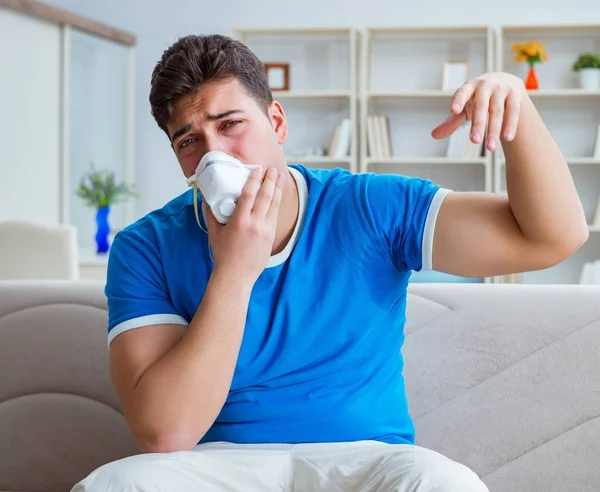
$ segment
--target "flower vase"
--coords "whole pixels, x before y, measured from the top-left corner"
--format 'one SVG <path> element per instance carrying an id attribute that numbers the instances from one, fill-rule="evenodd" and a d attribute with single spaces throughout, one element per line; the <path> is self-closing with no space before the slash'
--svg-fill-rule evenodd
<path id="1" fill-rule="evenodd" d="M 95 239 L 97 247 L 97 253 L 102 254 L 107 253 L 109 249 L 109 244 L 108 239 L 110 232 L 110 228 L 108 220 L 109 215 L 110 211 L 110 206 L 105 206 L 97 209 L 96 216 L 96 223 L 97 229 Z"/>
<path id="2" fill-rule="evenodd" d="M 529 69 L 525 84 L 526 89 L 529 90 L 537 90 L 539 87 L 539 85 L 536 73 L 534 68 L 532 64 Z"/>

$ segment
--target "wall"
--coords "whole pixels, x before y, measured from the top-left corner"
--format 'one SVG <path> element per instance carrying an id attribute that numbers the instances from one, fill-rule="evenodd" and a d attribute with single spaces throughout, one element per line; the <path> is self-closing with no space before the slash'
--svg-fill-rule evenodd
<path id="1" fill-rule="evenodd" d="M 61 39 L 59 27 L 10 11 L 0 12 L 0 64 L 3 68 L 0 77 L 0 168 L 2 172 L 0 178 L 0 220 L 30 220 L 52 223 L 59 221 L 59 179 L 58 172 L 60 160 L 60 66 L 59 59 Z M 6 43 L 5 39 L 18 39 L 19 51 L 15 49 L 14 43 Z M 4 67 L 10 67 L 14 72 L 4 72 Z M 39 77 L 40 72 L 44 74 L 43 78 Z"/>
<path id="2" fill-rule="evenodd" d="M 504 0 L 502 7 L 497 0 L 463 0 L 463 8 L 457 8 L 456 3 L 439 0 L 371 0 L 367 2 L 356 0 L 335 1 L 305 0 L 301 2 L 229 0 L 226 4 L 203 0 L 175 0 L 169 3 L 158 0 L 104 0 L 100 2 L 92 0 L 50 0 L 52 4 L 132 32 L 138 36 L 136 115 L 136 173 L 143 196 L 138 203 L 138 211 L 140 215 L 160 206 L 186 189 L 184 179 L 165 136 L 157 127 L 150 113 L 148 100 L 149 84 L 152 69 L 164 50 L 179 37 L 190 33 L 229 32 L 233 27 L 262 26 L 353 26 L 358 27 L 392 25 L 478 25 L 570 23 L 600 23 L 600 11 L 597 0 L 531 0 L 522 4 L 520 0 Z"/>

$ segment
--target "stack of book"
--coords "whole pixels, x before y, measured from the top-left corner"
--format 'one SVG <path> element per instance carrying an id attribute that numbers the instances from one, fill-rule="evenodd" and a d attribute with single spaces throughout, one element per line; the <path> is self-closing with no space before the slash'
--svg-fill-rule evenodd
<path id="1" fill-rule="evenodd" d="M 372 158 L 388 158 L 392 156 L 391 135 L 390 136 L 389 117 L 386 115 L 369 115 L 367 121 L 367 141 L 369 156 Z"/>
<path id="2" fill-rule="evenodd" d="M 594 260 L 596 261 L 586 262 L 583 266 L 580 278 L 580 284 L 600 284 L 600 260 Z"/>

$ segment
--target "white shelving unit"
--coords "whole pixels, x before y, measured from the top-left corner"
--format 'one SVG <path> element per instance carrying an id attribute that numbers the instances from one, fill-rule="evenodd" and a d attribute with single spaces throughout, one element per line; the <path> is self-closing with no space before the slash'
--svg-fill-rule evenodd
<path id="1" fill-rule="evenodd" d="M 491 154 L 485 150 L 476 157 L 448 157 L 449 139 L 435 140 L 430 132 L 450 114 L 450 103 L 454 90 L 443 91 L 443 74 L 445 61 L 468 60 L 469 77 L 490 71 L 494 69 L 493 48 L 494 34 L 490 27 L 458 27 L 372 27 L 366 29 L 361 48 L 362 55 L 360 105 L 360 172 L 393 173 L 421 177 L 456 191 L 493 191 L 493 172 Z M 389 148 L 384 157 L 375 156 L 369 141 L 369 116 L 382 116 L 387 120 Z M 414 281 L 474 281 L 424 272 L 413 276 Z M 492 281 L 488 278 L 476 281 Z"/>
<path id="2" fill-rule="evenodd" d="M 600 259 L 600 225 L 592 224 L 600 198 L 600 161 L 592 157 L 598 127 L 600 123 L 600 90 L 584 90 L 579 88 L 577 77 L 571 68 L 578 55 L 583 52 L 600 53 L 600 25 L 544 25 L 532 26 L 521 25 L 517 26 L 501 26 L 497 32 L 496 52 L 497 70 L 515 74 L 525 79 L 528 65 L 515 63 L 511 45 L 517 42 L 526 42 L 537 39 L 545 45 L 548 61 L 535 67 L 539 82 L 539 90 L 530 92 L 531 98 L 551 133 L 567 159 L 590 225 L 590 239 L 577 253 L 557 266 L 541 271 L 525 273 L 522 278 L 523 283 L 564 284 L 579 283 L 584 263 Z M 498 193 L 506 193 L 505 166 L 504 157 L 500 151 L 494 157 L 494 190 Z"/>
<path id="3" fill-rule="evenodd" d="M 357 76 L 359 30 L 352 28 L 299 28 L 237 28 L 232 31 L 232 36 L 248 45 L 264 63 L 288 63 L 290 68 L 289 77 L 289 91 L 273 91 L 274 98 L 281 103 L 290 125 L 290 132 L 285 146 L 288 163 L 297 163 L 312 167 L 329 168 L 339 167 L 358 172 L 358 95 Z M 328 153 L 336 128 L 346 117 L 350 122 L 350 142 L 348 154 L 331 157 Z"/>
<path id="4" fill-rule="evenodd" d="M 343 167 L 355 172 L 395 173 L 422 177 L 457 191 L 506 192 L 504 158 L 501 147 L 494 154 L 485 150 L 474 157 L 448 157 L 449 140 L 435 140 L 430 131 L 447 117 L 453 90 L 444 91 L 442 83 L 445 61 L 468 60 L 468 78 L 492 71 L 505 71 L 526 78 L 527 64 L 515 64 L 512 43 L 538 39 L 545 44 L 549 60 L 536 68 L 541 89 L 529 93 L 546 124 L 567 158 L 583 201 L 591 232 L 590 240 L 581 250 L 560 265 L 543 271 L 526 273 L 516 278 L 487 278 L 474 280 L 487 282 L 520 281 L 527 283 L 579 283 L 583 264 L 600 258 L 600 224 L 592 224 L 600 197 L 600 160 L 592 158 L 600 114 L 600 90 L 581 90 L 571 66 L 581 52 L 600 52 L 600 26 L 588 25 L 515 26 L 447 26 L 344 28 L 248 28 L 232 30 L 233 37 L 242 40 L 265 62 L 290 63 L 290 91 L 274 91 L 274 96 L 284 107 L 291 129 L 286 148 L 289 162 L 315 167 Z M 336 127 L 343 118 L 349 118 L 352 125 L 351 146 L 347 156 L 331 157 L 326 154 Z M 389 153 L 374 155 L 369 147 L 369 116 L 382 115 L 387 123 L 385 140 Z M 448 276 L 419 275 L 416 281 L 474 281 Z M 315 155 L 314 149 L 320 149 L 326 155 Z"/>

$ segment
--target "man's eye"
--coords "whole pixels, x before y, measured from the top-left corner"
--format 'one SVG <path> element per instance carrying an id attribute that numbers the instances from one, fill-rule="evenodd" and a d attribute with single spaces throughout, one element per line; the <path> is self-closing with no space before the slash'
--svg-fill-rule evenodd
<path id="1" fill-rule="evenodd" d="M 180 148 L 184 148 L 188 145 L 196 140 L 195 138 L 190 138 L 185 140 L 180 144 Z"/>
<path id="2" fill-rule="evenodd" d="M 243 122 L 240 120 L 236 120 L 228 122 L 224 125 L 225 130 L 226 129 L 236 126 Z"/>

